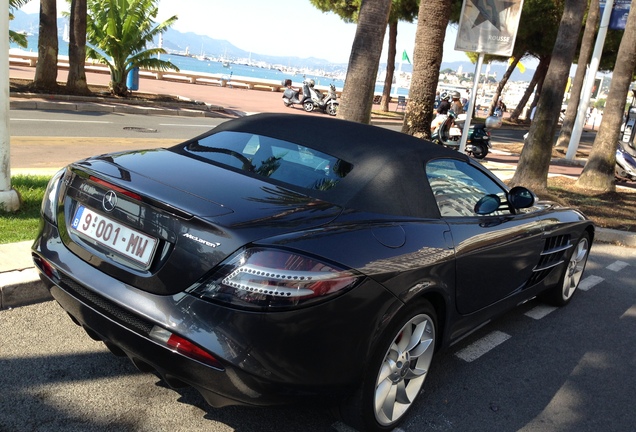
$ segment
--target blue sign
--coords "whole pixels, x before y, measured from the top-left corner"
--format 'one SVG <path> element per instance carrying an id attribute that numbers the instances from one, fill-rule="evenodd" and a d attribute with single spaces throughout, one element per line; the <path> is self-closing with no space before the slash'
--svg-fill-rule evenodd
<path id="1" fill-rule="evenodd" d="M 630 10 L 631 0 L 615 0 L 610 18 L 609 27 L 610 30 L 625 30 L 627 20 Z M 600 4 L 601 16 L 602 16 L 606 2 L 601 0 Z"/>

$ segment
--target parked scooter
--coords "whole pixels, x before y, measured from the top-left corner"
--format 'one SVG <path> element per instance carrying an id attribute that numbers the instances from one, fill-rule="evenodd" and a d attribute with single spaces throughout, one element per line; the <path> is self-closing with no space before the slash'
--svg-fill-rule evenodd
<path id="1" fill-rule="evenodd" d="M 622 141 L 619 141 L 616 153 L 616 157 L 615 176 L 617 180 L 628 181 L 636 181 L 636 150 Z"/>
<path id="2" fill-rule="evenodd" d="M 491 147 L 489 129 L 500 127 L 502 123 L 500 118 L 492 116 L 487 118 L 485 124 L 474 124 L 470 126 L 466 144 L 465 151 L 468 155 L 477 159 L 481 159 L 485 158 Z M 463 125 L 463 119 L 459 120 L 453 111 L 449 110 L 447 117 L 433 132 L 431 138 L 434 143 L 439 144 L 452 149 L 459 150 L 462 132 L 458 126 Z"/>
<path id="3" fill-rule="evenodd" d="M 314 87 L 315 83 L 313 79 L 309 79 L 303 83 L 303 92 L 309 95 L 309 98 L 313 104 L 312 110 L 318 109 L 330 115 L 335 116 L 337 115 L 339 104 L 337 101 L 337 95 L 335 85 L 331 82 L 329 92 L 325 95 Z M 305 104 L 304 106 L 305 110 L 309 111 Z"/>
<path id="4" fill-rule="evenodd" d="M 313 111 L 314 105 L 309 96 L 309 89 L 307 84 L 303 83 L 303 90 L 302 94 L 299 90 L 296 90 L 291 87 L 292 83 L 291 79 L 286 79 L 283 84 L 287 87 L 282 96 L 283 102 L 286 107 L 290 107 L 294 105 L 302 105 L 304 110 L 309 112 Z"/>

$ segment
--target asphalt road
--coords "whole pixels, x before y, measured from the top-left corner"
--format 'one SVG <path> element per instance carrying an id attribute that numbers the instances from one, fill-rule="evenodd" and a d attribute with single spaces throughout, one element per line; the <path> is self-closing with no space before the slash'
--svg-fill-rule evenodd
<path id="1" fill-rule="evenodd" d="M 636 250 L 595 243 L 581 287 L 569 306 L 559 309 L 547 308 L 535 300 L 525 303 L 436 357 L 423 394 L 400 430 L 404 432 L 437 431 L 490 431 L 636 432 L 634 371 L 636 359 Z M 324 408 L 312 406 L 277 408 L 258 408 L 234 407 L 215 409 L 208 407 L 197 393 L 189 389 L 170 390 L 153 375 L 138 372 L 127 359 L 116 358 L 98 342 L 92 341 L 53 301 L 0 312 L 0 431 L 190 431 L 194 430 L 255 432 L 318 431 L 352 431 L 348 427 L 333 420 Z"/>
<path id="2" fill-rule="evenodd" d="M 27 137 L 70 137 L 121 138 L 136 139 L 140 138 L 169 139 L 175 139 L 182 140 L 200 134 L 221 123 L 225 119 L 204 117 L 184 117 L 141 115 L 117 113 L 83 112 L 50 111 L 32 110 L 11 110 L 10 115 L 10 130 L 12 138 Z"/>
<path id="3" fill-rule="evenodd" d="M 52 174 L 58 169 L 72 162 L 93 155 L 111 152 L 162 147 L 170 146 L 203 133 L 221 123 L 224 119 L 136 115 L 131 114 L 22 110 L 11 111 L 10 120 L 11 144 L 11 161 L 12 173 L 37 172 L 44 174 Z"/>

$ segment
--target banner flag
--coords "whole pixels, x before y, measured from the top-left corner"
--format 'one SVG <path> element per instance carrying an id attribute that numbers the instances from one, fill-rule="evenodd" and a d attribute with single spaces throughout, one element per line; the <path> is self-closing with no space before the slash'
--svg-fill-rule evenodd
<path id="1" fill-rule="evenodd" d="M 403 53 L 402 57 L 402 61 L 407 61 L 410 65 L 411 63 L 411 62 L 407 54 L 406 50 L 404 50 Z"/>
<path id="2" fill-rule="evenodd" d="M 519 69 L 520 73 L 524 73 L 526 69 L 525 65 L 523 65 L 521 61 L 518 61 L 516 67 Z M 509 58 L 508 63 L 508 65 L 512 64 L 513 59 L 511 58 Z"/>

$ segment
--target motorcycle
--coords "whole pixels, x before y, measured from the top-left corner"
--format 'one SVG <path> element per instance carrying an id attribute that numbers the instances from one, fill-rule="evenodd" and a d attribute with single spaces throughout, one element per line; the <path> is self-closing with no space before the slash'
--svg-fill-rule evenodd
<path id="1" fill-rule="evenodd" d="M 619 180 L 636 181 L 636 149 L 632 151 L 632 147 L 627 147 L 624 142 L 620 141 L 617 148 L 616 154 L 615 177 Z"/>
<path id="2" fill-rule="evenodd" d="M 499 117 L 492 116 L 487 118 L 485 124 L 474 124 L 470 126 L 466 144 L 465 151 L 468 155 L 477 159 L 484 159 L 492 146 L 490 142 L 490 133 L 489 129 L 500 127 L 502 123 Z M 450 109 L 447 116 L 435 129 L 432 134 L 431 139 L 434 143 L 439 144 L 452 149 L 459 150 L 462 131 L 459 126 L 463 124 L 464 119 L 458 119 L 456 114 Z"/>
<path id="3" fill-rule="evenodd" d="M 337 115 L 339 104 L 337 100 L 336 86 L 332 83 L 330 85 L 330 89 L 326 95 L 314 88 L 314 80 L 308 80 L 303 83 L 303 92 L 308 95 L 313 105 L 312 110 L 318 109 L 330 115 L 335 116 Z M 305 104 L 304 106 L 305 110 L 309 111 Z"/>

